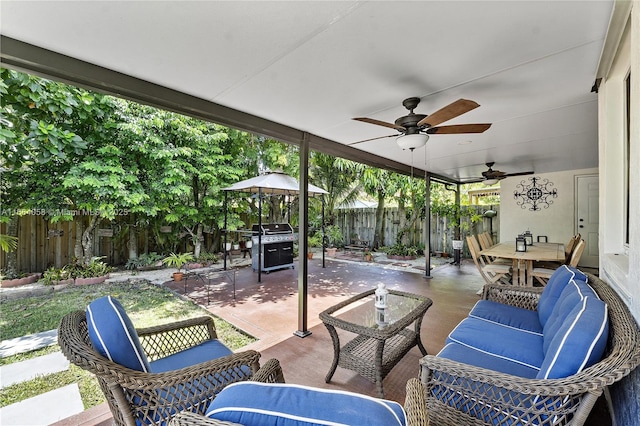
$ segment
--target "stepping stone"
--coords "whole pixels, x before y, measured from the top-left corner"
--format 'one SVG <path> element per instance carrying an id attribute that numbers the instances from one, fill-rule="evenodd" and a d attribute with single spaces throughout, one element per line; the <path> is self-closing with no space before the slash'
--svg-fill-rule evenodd
<path id="1" fill-rule="evenodd" d="M 25 400 L 2 408 L 0 408 L 0 424 L 5 425 L 20 426 L 25 425 L 47 425 L 58 421 L 82 412 L 84 409 L 77 384 L 72 384 Z"/>
<path id="2" fill-rule="evenodd" d="M 10 364 L 0 367 L 0 389 L 7 387 L 13 384 L 31 380 L 38 376 L 42 376 L 66 370 L 69 368 L 69 362 L 65 356 L 60 352 L 54 353 L 19 362 Z"/>
<path id="3" fill-rule="evenodd" d="M 2 358 L 46 347 L 57 343 L 57 329 L 48 331 L 6 340 L 0 341 L 0 358 Z"/>

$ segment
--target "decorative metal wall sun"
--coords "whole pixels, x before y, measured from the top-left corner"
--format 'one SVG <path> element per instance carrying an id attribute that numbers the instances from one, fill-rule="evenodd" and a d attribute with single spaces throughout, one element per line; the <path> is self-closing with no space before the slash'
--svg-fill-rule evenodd
<path id="1" fill-rule="evenodd" d="M 530 184 L 527 184 L 525 180 L 522 180 L 520 184 L 516 185 L 516 189 L 514 192 L 514 197 L 517 201 L 517 203 L 523 210 L 529 206 L 529 210 L 534 211 L 541 210 L 541 207 L 548 208 L 550 204 L 554 204 L 551 198 L 557 198 L 557 188 L 551 188 L 555 185 L 547 179 L 542 179 L 534 176 L 534 177 L 529 178 Z"/>

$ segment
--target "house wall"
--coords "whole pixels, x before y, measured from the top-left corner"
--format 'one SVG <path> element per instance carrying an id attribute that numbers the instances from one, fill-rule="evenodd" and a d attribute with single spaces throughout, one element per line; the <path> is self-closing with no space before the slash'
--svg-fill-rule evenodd
<path id="1" fill-rule="evenodd" d="M 636 320 L 640 322 L 640 1 L 629 2 L 617 1 L 608 31 L 596 78 L 602 78 L 598 93 L 599 112 L 600 204 L 600 276 L 618 292 L 629 307 Z M 635 425 L 640 417 L 640 403 L 638 397 L 640 390 L 640 369 L 637 369 L 610 388 L 612 417 L 615 425 Z M 623 81 L 630 70 L 632 78 L 631 98 L 630 173 L 629 191 L 630 239 L 628 246 L 624 241 L 624 216 L 625 194 L 623 178 L 625 132 L 624 90 Z"/>
<path id="2" fill-rule="evenodd" d="M 576 232 L 575 223 L 575 213 L 576 207 L 575 198 L 575 176 L 598 175 L 598 168 L 551 173 L 531 175 L 541 179 L 540 181 L 547 179 L 554 185 L 548 189 L 557 189 L 557 198 L 549 198 L 553 203 L 547 208 L 542 207 L 541 210 L 532 211 L 517 204 L 514 195 L 518 184 L 523 181 L 528 185 L 530 176 L 511 177 L 501 181 L 501 212 L 500 231 L 501 241 L 515 241 L 516 236 L 529 229 L 534 236 L 534 243 L 538 234 L 547 236 L 549 242 L 556 242 L 567 243 Z"/>
<path id="3" fill-rule="evenodd" d="M 640 6 L 640 2 L 634 1 L 632 9 L 616 28 L 610 27 L 607 38 L 615 37 L 620 41 L 611 49 L 615 49 L 610 65 L 605 68 L 598 94 L 599 104 L 600 203 L 600 244 L 601 274 L 604 279 L 615 288 L 625 301 L 636 319 L 640 321 L 640 190 L 640 125 L 640 39 L 638 18 Z M 631 104 L 630 201 L 630 240 L 628 245 L 624 240 L 624 212 L 626 192 L 624 183 L 625 153 L 626 136 L 625 131 L 625 96 L 624 81 L 630 70 L 632 75 Z"/>

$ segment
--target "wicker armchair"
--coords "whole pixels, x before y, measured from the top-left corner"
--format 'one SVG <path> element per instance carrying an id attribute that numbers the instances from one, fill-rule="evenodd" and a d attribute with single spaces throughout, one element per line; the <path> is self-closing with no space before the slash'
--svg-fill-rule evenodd
<path id="1" fill-rule="evenodd" d="M 559 425 L 583 425 L 595 403 L 605 388 L 626 376 L 640 364 L 640 331 L 628 308 L 611 288 L 597 277 L 587 274 L 591 286 L 608 306 L 609 320 L 609 334 L 607 346 L 602 360 L 577 374 L 562 379 L 527 379 L 429 355 L 421 360 L 422 374 L 429 416 L 433 424 L 444 425 L 510 425 L 514 424 Z M 543 288 L 516 288 L 512 286 L 489 284 L 484 287 L 483 298 L 528 309 L 535 309 Z M 446 397 L 454 394 L 463 396 L 453 401 Z M 491 422 L 485 423 L 481 418 L 488 418 Z M 460 411 L 453 407 L 459 407 L 466 412 Z M 466 413 L 477 413 L 473 417 Z"/>
<path id="2" fill-rule="evenodd" d="M 272 372 L 259 370 L 259 352 L 249 351 L 237 353 L 177 370 L 160 373 L 149 373 L 133 370 L 112 362 L 95 351 L 89 340 L 85 311 L 76 311 L 62 318 L 58 332 L 58 340 L 62 351 L 72 363 L 95 374 L 112 412 L 115 424 L 133 426 L 138 422 L 142 424 L 165 424 L 180 411 L 204 412 L 217 393 L 230 383 L 248 380 L 258 373 L 262 377 L 272 377 Z M 201 317 L 164 325 L 137 330 L 141 344 L 149 360 L 160 359 L 217 337 L 212 317 Z"/>
<path id="3" fill-rule="evenodd" d="M 407 426 L 429 426 L 429 420 L 424 397 L 423 386 L 419 379 L 413 378 L 407 382 L 406 389 L 406 398 L 404 407 L 407 417 Z M 169 426 L 237 426 L 237 424 L 208 418 L 202 415 L 185 411 L 174 417 L 169 424 Z M 280 366 L 277 360 L 271 359 L 264 365 L 252 380 L 268 383 L 279 382 L 284 382 Z M 261 374 L 264 369 L 266 374 Z"/>

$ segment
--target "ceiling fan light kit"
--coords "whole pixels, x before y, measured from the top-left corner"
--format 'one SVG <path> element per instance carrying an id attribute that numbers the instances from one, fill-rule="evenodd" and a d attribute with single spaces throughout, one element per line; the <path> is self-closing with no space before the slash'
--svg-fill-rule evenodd
<path id="1" fill-rule="evenodd" d="M 404 150 L 408 149 L 412 150 L 416 148 L 420 148 L 426 144 L 430 136 L 426 134 L 405 134 L 407 135 L 402 135 L 397 138 L 396 141 L 400 148 Z"/>
<path id="2" fill-rule="evenodd" d="M 485 186 L 491 186 L 499 182 L 499 179 L 487 179 L 482 182 Z"/>

